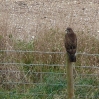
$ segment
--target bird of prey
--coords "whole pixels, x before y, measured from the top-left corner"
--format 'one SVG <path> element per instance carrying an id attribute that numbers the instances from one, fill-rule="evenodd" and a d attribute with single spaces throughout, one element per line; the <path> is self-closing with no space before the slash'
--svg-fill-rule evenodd
<path id="1" fill-rule="evenodd" d="M 75 55 L 77 47 L 77 39 L 76 34 L 73 32 L 72 28 L 68 27 L 66 30 L 65 41 L 65 46 L 67 53 L 69 57 L 70 62 L 76 62 L 76 56 Z"/>

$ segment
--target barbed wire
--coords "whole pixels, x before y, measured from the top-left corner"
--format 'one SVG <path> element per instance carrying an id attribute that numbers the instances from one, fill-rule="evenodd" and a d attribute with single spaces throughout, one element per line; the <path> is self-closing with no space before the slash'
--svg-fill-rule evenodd
<path id="1" fill-rule="evenodd" d="M 63 83 L 63 84 L 59 82 L 56 82 L 59 84 L 53 83 L 52 84 L 47 82 L 47 83 L 42 82 L 44 83 L 37 83 L 25 82 L 15 82 L 11 81 L 13 82 L 3 82 L 3 84 L 19 84 L 32 85 L 47 85 L 56 86 L 61 85 L 66 87 L 68 85 L 66 84 Z M 97 86 L 86 84 L 87 85 L 83 84 L 83 85 L 78 84 L 73 85 L 76 87 L 88 87 L 99 88 L 99 86 Z"/>
<path id="2" fill-rule="evenodd" d="M 33 74 L 51 74 L 60 75 L 67 74 L 65 73 L 59 72 L 61 73 L 53 72 L 37 72 L 33 71 Z M 29 71 L 20 71 L 14 70 L 16 71 L 12 70 L 0 70 L 0 72 L 5 73 L 9 72 L 16 73 L 27 73 Z M 31 70 L 30 72 L 32 72 Z"/>
<path id="3" fill-rule="evenodd" d="M 44 54 L 42 53 L 51 54 L 65 54 L 65 52 L 50 52 L 46 51 L 48 52 L 44 51 L 33 51 L 29 50 L 31 51 L 27 50 L 0 50 L 0 52 L 14 52 L 27 53 L 39 53 Z"/>
<path id="4" fill-rule="evenodd" d="M 67 65 L 57 64 L 31 64 L 19 63 L 0 63 L 0 65 L 16 65 L 21 66 L 19 65 L 24 66 L 49 66 L 53 67 L 54 66 L 61 67 L 65 67 Z M 76 66 L 74 67 L 81 68 L 88 68 L 99 69 L 99 66 Z"/>
<path id="5" fill-rule="evenodd" d="M 48 74 L 61 75 L 68 75 L 64 72 L 57 72 L 59 73 L 55 72 L 40 72 L 28 71 L 18 71 L 14 70 L 16 71 L 12 70 L 0 70 L 0 73 L 27 73 L 32 72 L 34 74 Z M 99 74 L 98 73 L 92 74 L 94 73 L 90 74 L 78 74 L 76 75 L 83 76 L 99 76 Z"/>
<path id="6" fill-rule="evenodd" d="M 19 53 L 17 52 L 22 53 L 34 53 L 45 54 L 43 53 L 48 54 L 66 54 L 66 52 L 56 52 L 44 51 L 33 51 L 29 50 L 31 51 L 27 50 L 0 50 L 0 52 L 15 52 Z M 77 52 L 76 55 L 82 55 L 95 56 L 99 56 L 99 54 L 92 54 L 84 52 Z"/>
<path id="7" fill-rule="evenodd" d="M 59 66 L 64 66 L 66 65 L 54 64 L 31 64 L 19 63 L 0 63 L 0 65 L 16 65 L 29 66 L 53 66 L 51 67 L 56 66 L 58 67 Z"/>

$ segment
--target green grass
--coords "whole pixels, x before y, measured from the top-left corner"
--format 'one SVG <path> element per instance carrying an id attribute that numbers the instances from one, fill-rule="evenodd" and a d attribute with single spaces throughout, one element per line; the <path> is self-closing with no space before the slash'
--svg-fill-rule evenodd
<path id="1" fill-rule="evenodd" d="M 34 83 L 34 85 L 23 85 L 25 84 L 19 85 L 15 85 L 17 86 L 13 89 L 7 90 L 9 91 L 2 89 L 1 92 L 2 90 L 1 97 L 1 98 L 10 99 L 27 99 L 25 98 L 33 99 L 31 98 L 36 99 L 42 99 L 46 98 L 49 99 L 53 99 L 54 95 L 54 94 L 58 95 L 60 94 L 61 96 L 62 91 L 65 90 L 66 82 L 65 76 L 64 78 L 62 75 L 56 75 L 52 74 L 48 75 L 50 74 L 46 74 L 44 75 L 43 76 L 43 81 L 39 83 L 37 82 Z M 5 95 L 6 93 L 6 97 Z"/>

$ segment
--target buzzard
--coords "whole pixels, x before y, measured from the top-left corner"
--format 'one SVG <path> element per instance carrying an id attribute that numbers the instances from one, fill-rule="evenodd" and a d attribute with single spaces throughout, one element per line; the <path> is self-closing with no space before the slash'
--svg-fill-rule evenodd
<path id="1" fill-rule="evenodd" d="M 71 62 L 76 62 L 76 56 L 75 55 L 77 47 L 77 39 L 76 35 L 73 31 L 72 28 L 68 27 L 66 30 L 65 41 L 65 46 L 67 53 L 69 56 L 70 63 Z"/>

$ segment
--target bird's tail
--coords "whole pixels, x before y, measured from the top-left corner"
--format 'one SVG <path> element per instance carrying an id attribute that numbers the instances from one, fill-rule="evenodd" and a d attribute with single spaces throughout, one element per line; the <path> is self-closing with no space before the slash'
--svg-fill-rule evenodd
<path id="1" fill-rule="evenodd" d="M 75 54 L 69 54 L 70 63 L 71 62 L 76 62 L 76 58 Z"/>

